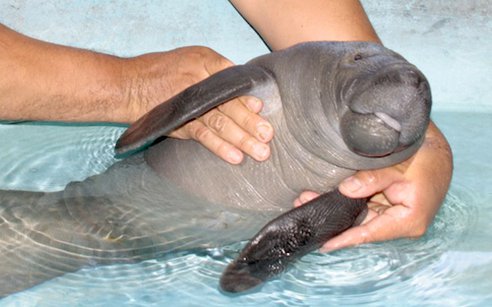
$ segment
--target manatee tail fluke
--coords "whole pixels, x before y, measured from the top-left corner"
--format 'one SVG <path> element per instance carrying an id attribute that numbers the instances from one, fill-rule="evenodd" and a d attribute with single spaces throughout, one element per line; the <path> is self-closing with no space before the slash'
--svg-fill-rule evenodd
<path id="1" fill-rule="evenodd" d="M 224 291 L 234 293 L 246 291 L 261 284 L 268 279 L 284 271 L 290 263 L 310 252 L 319 248 L 323 243 L 354 225 L 361 222 L 363 218 L 367 213 L 367 199 L 351 199 L 344 196 L 336 189 L 319 197 L 302 206 L 287 212 L 270 222 L 252 238 L 239 255 L 226 269 L 221 277 L 220 286 Z"/>
<path id="2" fill-rule="evenodd" d="M 252 65 L 239 65 L 223 70 L 192 86 L 165 102 L 157 106 L 129 127 L 116 143 L 115 150 L 118 155 L 126 154 L 126 153 L 137 150 L 142 147 L 149 144 L 158 138 L 168 134 L 177 128 L 190 121 L 200 116 L 219 105 L 239 96 L 245 95 L 251 92 L 256 84 L 265 82 L 272 76 L 264 69 L 258 66 Z"/>

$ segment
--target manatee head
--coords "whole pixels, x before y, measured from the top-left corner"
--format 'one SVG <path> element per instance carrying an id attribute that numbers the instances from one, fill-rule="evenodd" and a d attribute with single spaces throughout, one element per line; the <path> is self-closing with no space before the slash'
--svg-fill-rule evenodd
<path id="1" fill-rule="evenodd" d="M 335 74 L 335 78 L 329 77 L 334 81 L 327 84 L 334 96 L 326 98 L 337 102 L 325 103 L 321 97 L 325 112 L 336 113 L 339 132 L 349 150 L 357 154 L 366 157 L 383 157 L 403 151 L 421 142 L 428 126 L 431 106 L 431 96 L 430 87 L 424 75 L 413 65 L 408 62 L 400 55 L 378 44 L 370 43 L 349 43 L 341 46 L 336 69 L 328 73 Z"/>

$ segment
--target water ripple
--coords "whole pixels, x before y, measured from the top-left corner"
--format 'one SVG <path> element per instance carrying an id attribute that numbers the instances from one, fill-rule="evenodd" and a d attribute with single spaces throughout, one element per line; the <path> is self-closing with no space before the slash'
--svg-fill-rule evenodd
<path id="1" fill-rule="evenodd" d="M 185 253 L 173 255 L 166 258 L 129 265 L 115 265 L 84 269 L 78 272 L 70 273 L 8 298 L 4 302 L 8 306 L 10 302 L 24 303 L 28 306 L 46 306 L 55 301 L 68 305 L 84 304 L 101 305 L 158 306 L 169 300 L 176 306 L 235 306 L 307 306 L 333 304 L 353 305 L 362 304 L 399 304 L 404 296 L 406 305 L 421 302 L 438 303 L 455 290 L 448 285 L 457 273 L 452 261 L 442 260 L 453 252 L 453 247 L 466 238 L 468 229 L 475 219 L 474 199 L 466 190 L 455 190 L 447 198 L 432 227 L 424 237 L 418 240 L 398 240 L 382 243 L 365 245 L 328 254 L 312 253 L 296 263 L 289 271 L 248 295 L 236 296 L 224 294 L 218 288 L 219 277 L 226 266 L 236 255 L 243 243 L 197 253 Z M 469 299 L 466 295 L 463 300 Z"/>
<path id="2" fill-rule="evenodd" d="M 46 191 L 61 190 L 69 181 L 80 180 L 103 171 L 115 161 L 113 147 L 116 139 L 122 132 L 122 128 L 114 127 L 93 126 L 79 127 L 40 125 L 31 124 L 10 126 L 0 125 L 0 135 L 5 135 L 9 137 L 2 137 L 2 151 L 0 151 L 0 169 L 4 172 L 0 179 L 0 189 L 7 189 L 38 190 Z"/>
<path id="3" fill-rule="evenodd" d="M 403 297 L 406 305 L 436 304 L 459 305 L 473 305 L 475 288 L 458 291 L 472 274 L 486 276 L 492 264 L 491 252 L 470 249 L 465 243 L 478 232 L 470 233 L 476 227 L 483 227 L 484 220 L 479 221 L 478 207 L 483 201 L 461 186 L 454 186 L 430 229 L 424 237 L 418 240 L 398 240 L 376 244 L 369 244 L 328 254 L 311 253 L 296 263 L 284 274 L 245 296 L 226 295 L 217 288 L 220 275 L 227 265 L 237 254 L 244 243 L 239 243 L 221 248 L 195 253 L 172 254 L 165 258 L 136 264 L 103 266 L 83 269 L 77 272 L 69 273 L 0 301 L 1 306 L 52 306 L 54 301 L 59 306 L 87 305 L 102 306 L 118 305 L 135 306 L 159 306 L 172 301 L 174 306 L 258 306 L 294 306 L 380 304 L 401 304 Z M 0 133 L 9 136 L 2 138 L 3 145 L 0 154 L 0 169 L 4 172 L 0 179 L 0 188 L 6 189 L 53 190 L 62 189 L 67 182 L 84 178 L 103 171 L 115 161 L 113 154 L 114 142 L 124 129 L 113 127 L 61 127 L 45 125 L 0 126 Z M 486 289 L 490 283 L 485 282 L 471 287 Z M 471 240 L 470 246 L 476 246 L 476 240 Z"/>

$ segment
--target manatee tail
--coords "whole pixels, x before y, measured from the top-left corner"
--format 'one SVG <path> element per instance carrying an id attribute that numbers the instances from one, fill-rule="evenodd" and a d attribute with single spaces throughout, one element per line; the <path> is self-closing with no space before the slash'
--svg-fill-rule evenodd
<path id="1" fill-rule="evenodd" d="M 68 272 L 74 272 L 85 266 L 91 266 L 96 264 L 136 262 L 156 255 L 152 238 L 142 237 L 140 232 L 124 218 L 130 209 L 120 204 L 118 199 L 112 199 L 105 196 L 96 196 L 86 195 L 84 183 L 74 183 L 68 186 L 66 190 L 52 193 L 13 191 L 0 191 L 0 298 L 21 291 Z"/>
<path id="2" fill-rule="evenodd" d="M 239 65 L 223 70 L 192 86 L 165 102 L 157 106 L 129 127 L 116 143 L 115 150 L 118 155 L 125 154 L 129 152 L 134 151 L 150 143 L 160 137 L 168 134 L 189 121 L 198 117 L 217 106 L 239 96 L 250 94 L 254 91 L 256 85 L 262 84 L 271 79 L 271 74 L 261 67 L 253 65 Z"/>
<path id="3" fill-rule="evenodd" d="M 240 254 L 226 269 L 221 278 L 220 285 L 224 291 L 236 293 L 245 291 L 261 284 L 270 278 L 284 271 L 290 263 L 310 252 L 316 250 L 329 239 L 341 233 L 352 226 L 359 224 L 367 214 L 367 199 L 351 199 L 344 196 L 336 189 L 319 197 L 302 206 L 287 212 L 270 222 L 253 237 Z"/>
<path id="4" fill-rule="evenodd" d="M 31 237 L 41 235 L 33 228 L 30 235 L 26 232 L 26 228 L 30 227 L 35 222 L 36 214 L 31 214 L 36 212 L 35 207 L 46 194 L 39 192 L 9 191 L 0 191 L 0 298 L 21 290 L 28 288 L 59 275 L 66 271 L 69 265 L 62 268 L 62 264 L 56 265 L 56 261 L 48 251 L 34 242 Z"/>
<path id="5" fill-rule="evenodd" d="M 257 229 L 271 218 L 272 213 L 262 214 L 241 210 L 230 210 L 226 207 L 206 203 L 202 200 L 190 197 L 174 186 L 162 181 L 142 162 L 141 154 L 114 165 L 103 174 L 87 178 L 82 182 L 69 183 L 64 191 L 49 193 L 14 191 L 0 191 L 0 298 L 30 288 L 43 282 L 87 266 L 121 263 L 133 263 L 148 259 L 160 258 L 174 251 L 206 248 L 246 239 L 253 235 L 252 229 Z M 255 218 L 249 218 L 253 213 Z"/>

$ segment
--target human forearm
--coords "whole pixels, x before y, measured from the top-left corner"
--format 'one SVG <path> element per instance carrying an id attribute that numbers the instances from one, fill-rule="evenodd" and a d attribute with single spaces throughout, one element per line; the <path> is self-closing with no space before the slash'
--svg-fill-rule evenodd
<path id="1" fill-rule="evenodd" d="M 282 49 L 301 42 L 325 40 L 334 41 L 352 41 L 359 40 L 380 42 L 359 1 L 353 0 L 307 0 L 303 1 L 291 0 L 231 0 L 232 3 L 249 23 L 259 32 L 262 37 L 273 50 Z"/>
<path id="2" fill-rule="evenodd" d="M 124 82 L 120 73 L 122 59 L 112 56 L 89 51 L 47 43 L 27 37 L 0 25 L 0 84 L 0 119 L 19 120 L 17 119 L 71 121 L 101 121 L 128 122 L 127 104 Z"/>
<path id="3" fill-rule="evenodd" d="M 229 67 L 232 63 L 219 54 L 208 48 L 202 47 L 185 47 L 163 52 L 150 53 L 126 59 L 104 54 L 42 42 L 22 35 L 0 25 L 0 115 L 0 119 L 13 120 L 83 121 L 88 122 L 116 122 L 131 123 L 160 103 L 164 102 L 187 87 L 203 79 L 216 72 Z M 170 136 L 186 139 L 190 138 L 194 139 L 225 160 L 232 163 L 240 163 L 243 158 L 243 152 L 258 160 L 268 159 L 269 147 L 265 144 L 273 137 L 273 130 L 269 123 L 256 114 L 261 108 L 261 103 L 256 99 L 244 99 L 234 100 L 218 108 L 174 131 Z"/>

